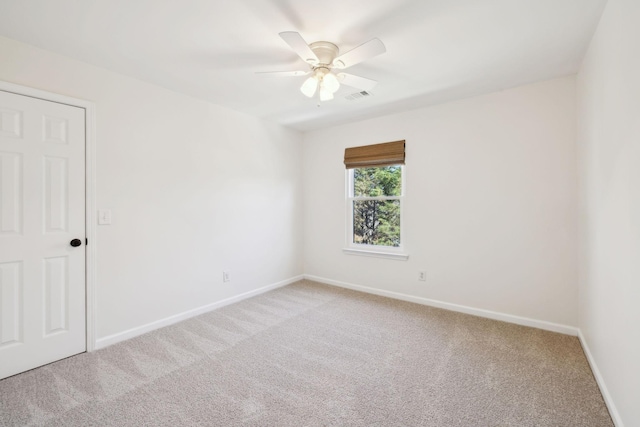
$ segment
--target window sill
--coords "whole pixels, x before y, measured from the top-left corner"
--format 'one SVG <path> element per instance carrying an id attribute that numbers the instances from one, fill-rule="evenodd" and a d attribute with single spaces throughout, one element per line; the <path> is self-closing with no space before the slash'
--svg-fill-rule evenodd
<path id="1" fill-rule="evenodd" d="M 407 261 L 409 255 L 404 253 L 394 252 L 375 251 L 359 249 L 351 248 L 343 248 L 343 252 L 347 254 L 352 255 L 364 256 L 382 258 Z"/>

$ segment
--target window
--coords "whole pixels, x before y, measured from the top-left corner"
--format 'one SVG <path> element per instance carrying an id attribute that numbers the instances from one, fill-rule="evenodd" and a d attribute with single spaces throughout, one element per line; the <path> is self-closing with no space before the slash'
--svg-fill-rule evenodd
<path id="1" fill-rule="evenodd" d="M 402 165 L 398 165 L 349 169 L 349 194 L 351 233 L 350 243 L 356 245 L 384 246 L 398 248 L 401 244 L 401 223 L 402 189 Z"/>
<path id="2" fill-rule="evenodd" d="M 347 170 L 347 247 L 344 252 L 353 253 L 386 256 L 393 258 L 406 259 L 406 255 L 400 253 L 402 249 L 402 211 L 404 191 L 405 140 L 387 143 L 345 149 L 345 162 Z"/>

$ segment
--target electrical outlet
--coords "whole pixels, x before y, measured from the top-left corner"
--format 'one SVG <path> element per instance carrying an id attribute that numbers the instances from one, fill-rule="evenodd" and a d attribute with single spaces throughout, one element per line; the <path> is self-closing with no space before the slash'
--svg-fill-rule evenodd
<path id="1" fill-rule="evenodd" d="M 419 271 L 418 278 L 419 281 L 426 281 L 426 272 L 424 271 Z"/>
<path id="2" fill-rule="evenodd" d="M 230 280 L 230 273 L 227 271 L 223 271 L 223 282 L 229 282 Z"/>

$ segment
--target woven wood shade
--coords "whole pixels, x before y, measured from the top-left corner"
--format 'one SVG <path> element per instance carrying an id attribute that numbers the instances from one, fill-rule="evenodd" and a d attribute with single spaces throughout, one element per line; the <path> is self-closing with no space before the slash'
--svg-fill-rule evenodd
<path id="1" fill-rule="evenodd" d="M 364 146 L 348 148 L 345 149 L 344 163 L 347 169 L 357 168 L 372 167 L 388 166 L 392 165 L 405 164 L 405 140 L 391 142 Z"/>

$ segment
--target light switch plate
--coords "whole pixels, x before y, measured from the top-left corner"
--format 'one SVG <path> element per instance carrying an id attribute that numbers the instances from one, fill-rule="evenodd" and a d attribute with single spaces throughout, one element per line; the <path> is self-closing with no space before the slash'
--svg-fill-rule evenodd
<path id="1" fill-rule="evenodd" d="M 112 221 L 112 219 L 111 210 L 106 209 L 102 209 L 98 211 L 98 224 L 101 225 L 110 225 Z"/>

